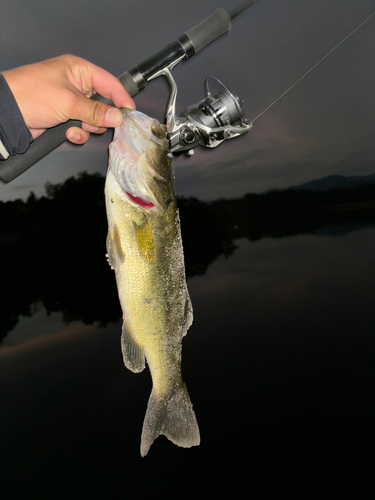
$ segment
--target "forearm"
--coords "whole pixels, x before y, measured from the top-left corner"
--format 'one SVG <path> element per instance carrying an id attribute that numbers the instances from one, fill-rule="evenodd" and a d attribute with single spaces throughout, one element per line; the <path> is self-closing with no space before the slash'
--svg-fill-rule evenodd
<path id="1" fill-rule="evenodd" d="M 25 152 L 28 148 L 33 139 L 25 123 L 22 115 L 15 99 L 4 77 L 0 71 L 0 160 L 6 160 L 9 155 L 21 154 Z"/>

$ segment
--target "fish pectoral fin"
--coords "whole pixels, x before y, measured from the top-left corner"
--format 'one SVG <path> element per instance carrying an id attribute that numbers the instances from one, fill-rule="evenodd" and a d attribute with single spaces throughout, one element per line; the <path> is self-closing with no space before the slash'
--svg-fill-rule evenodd
<path id="1" fill-rule="evenodd" d="M 120 235 L 116 224 L 115 224 L 112 231 L 108 231 L 106 243 L 107 253 L 107 257 L 110 267 L 115 270 L 116 263 L 124 263 L 125 257 L 124 253 L 122 249 Z"/>
<path id="2" fill-rule="evenodd" d="M 139 224 L 134 221 L 134 227 L 137 245 L 140 252 L 145 261 L 149 263 L 153 262 L 155 258 L 155 249 L 154 242 L 151 230 L 149 224 L 145 220 Z"/>
<path id="3" fill-rule="evenodd" d="M 123 356 L 124 363 L 127 368 L 133 372 L 137 373 L 142 371 L 145 367 L 145 358 L 143 349 L 141 349 L 131 336 L 127 327 L 125 321 L 123 323 L 122 330 L 121 345 Z"/>

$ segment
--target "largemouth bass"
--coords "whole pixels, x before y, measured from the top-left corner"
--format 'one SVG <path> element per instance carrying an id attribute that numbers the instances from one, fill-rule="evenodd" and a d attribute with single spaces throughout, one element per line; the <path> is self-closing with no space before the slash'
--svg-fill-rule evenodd
<path id="1" fill-rule="evenodd" d="M 175 444 L 184 447 L 198 445 L 200 441 L 198 425 L 187 390 L 181 375 L 181 360 L 182 340 L 193 320 L 192 307 L 186 283 L 179 217 L 174 192 L 174 177 L 173 164 L 164 127 L 156 120 L 134 110 L 123 109 L 123 124 L 115 130 L 114 139 L 109 148 L 109 166 L 106 179 L 105 193 L 108 224 L 107 251 L 109 263 L 115 272 L 118 291 L 123 314 L 123 322 L 121 342 L 125 366 L 133 372 L 140 372 L 144 369 L 146 359 L 151 373 L 153 385 L 144 420 L 141 439 L 141 455 L 145 456 L 153 442 L 159 435 L 164 435 Z"/>

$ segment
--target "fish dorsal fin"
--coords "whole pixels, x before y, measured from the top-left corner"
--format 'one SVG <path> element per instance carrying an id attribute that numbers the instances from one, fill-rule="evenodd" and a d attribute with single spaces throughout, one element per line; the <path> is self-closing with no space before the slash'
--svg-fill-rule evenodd
<path id="1" fill-rule="evenodd" d="M 106 244 L 108 261 L 112 269 L 115 269 L 116 263 L 121 264 L 119 263 L 124 263 L 125 257 L 124 253 L 122 249 L 120 235 L 116 224 L 115 224 L 112 231 L 108 231 Z"/>
<path id="2" fill-rule="evenodd" d="M 137 373 L 142 371 L 145 367 L 145 358 L 143 350 L 141 349 L 131 336 L 126 325 L 125 320 L 123 323 L 122 330 L 121 345 L 123 356 L 124 363 L 127 368 L 133 372 Z"/>
<path id="3" fill-rule="evenodd" d="M 140 252 L 143 258 L 149 263 L 153 262 L 155 258 L 155 251 L 154 242 L 151 230 L 149 225 L 145 219 L 140 223 L 134 222 L 134 226 L 137 245 Z"/>

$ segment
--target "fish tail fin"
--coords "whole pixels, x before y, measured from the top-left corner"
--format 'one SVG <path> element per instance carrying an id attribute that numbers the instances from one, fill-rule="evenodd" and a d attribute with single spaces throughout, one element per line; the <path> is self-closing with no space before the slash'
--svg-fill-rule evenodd
<path id="1" fill-rule="evenodd" d="M 196 418 L 185 383 L 181 380 L 180 386 L 168 396 L 161 399 L 153 388 L 150 396 L 143 425 L 141 440 L 141 456 L 144 457 L 148 452 L 150 447 L 156 438 L 160 435 L 164 435 L 176 445 L 187 448 L 199 445 L 200 441 L 199 429 Z"/>

